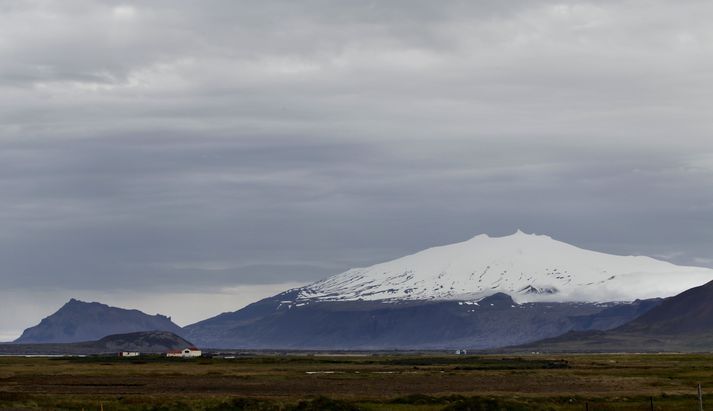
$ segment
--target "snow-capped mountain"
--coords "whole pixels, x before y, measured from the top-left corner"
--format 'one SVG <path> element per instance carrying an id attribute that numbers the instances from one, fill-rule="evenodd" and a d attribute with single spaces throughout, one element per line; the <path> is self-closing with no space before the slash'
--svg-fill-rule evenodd
<path id="1" fill-rule="evenodd" d="M 510 295 L 518 303 L 538 301 L 571 302 L 578 301 L 587 302 L 628 301 L 639 299 L 670 296 L 713 280 L 713 269 L 708 268 L 681 266 L 643 256 L 618 256 L 582 249 L 543 235 L 526 234 L 518 230 L 515 234 L 503 237 L 493 237 L 483 234 L 463 242 L 432 248 L 391 261 L 364 268 L 355 268 L 299 289 L 295 303 L 302 304 L 312 301 L 398 300 L 477 300 L 500 292 Z"/>
<path id="2" fill-rule="evenodd" d="M 286 291 L 259 301 L 234 312 L 228 312 L 185 327 L 183 331 L 188 339 L 202 345 L 219 348 L 300 349 L 438 349 L 463 347 L 480 349 L 516 345 L 561 335 L 573 330 L 610 330 L 635 319 L 660 304 L 660 299 L 713 280 L 713 269 L 679 266 L 647 257 L 619 256 L 586 250 L 543 236 L 518 232 L 510 236 L 496 238 L 480 235 L 464 242 L 428 249 L 412 255 L 365 268 L 356 268 L 304 287 Z"/>

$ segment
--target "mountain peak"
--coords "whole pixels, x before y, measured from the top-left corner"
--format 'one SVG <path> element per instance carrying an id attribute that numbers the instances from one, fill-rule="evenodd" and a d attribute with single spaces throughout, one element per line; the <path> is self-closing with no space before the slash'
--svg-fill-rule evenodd
<path id="1" fill-rule="evenodd" d="M 87 303 L 74 298 L 72 298 L 63 305 L 61 307 L 59 311 L 66 310 L 71 310 L 80 309 L 86 305 L 89 303 Z"/>
<path id="2" fill-rule="evenodd" d="M 544 234 L 528 233 L 525 232 L 519 229 L 518 229 L 509 237 L 518 238 L 535 238 L 547 240 L 554 240 L 549 236 Z"/>
<path id="3" fill-rule="evenodd" d="M 353 269 L 301 288 L 297 300 L 347 301 L 355 300 L 430 300 L 481 299 L 499 292 L 511 295 L 518 303 L 534 301 L 586 301 L 593 302 L 624 301 L 673 295 L 713 279 L 713 269 L 696 267 L 682 267 L 647 257 L 618 256 L 583 249 L 554 239 L 546 235 L 528 234 L 518 229 L 514 234 L 501 237 L 491 237 L 486 234 L 481 234 L 463 242 L 430 248 L 401 258 L 367 267 Z"/>
<path id="4" fill-rule="evenodd" d="M 498 292 L 482 299 L 480 302 L 483 304 L 486 304 L 502 306 L 511 306 L 516 304 L 512 297 L 507 294 L 500 292 Z"/>
<path id="5" fill-rule="evenodd" d="M 64 306 L 82 306 L 90 304 L 92 304 L 93 303 L 83 301 L 78 299 L 73 298 L 69 298 L 71 299 L 66 303 L 65 302 Z"/>
<path id="6" fill-rule="evenodd" d="M 473 237 L 467 241 L 478 241 L 501 240 L 517 240 L 526 241 L 532 239 L 554 240 L 549 236 L 540 234 L 530 233 L 525 232 L 520 229 L 515 230 L 512 234 L 500 236 L 491 236 L 486 233 L 482 233 L 477 235 Z"/>

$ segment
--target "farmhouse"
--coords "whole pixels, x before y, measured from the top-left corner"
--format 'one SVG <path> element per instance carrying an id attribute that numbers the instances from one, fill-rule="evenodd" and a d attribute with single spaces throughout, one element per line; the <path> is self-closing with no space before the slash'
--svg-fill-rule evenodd
<path id="1" fill-rule="evenodd" d="M 200 357 L 202 354 L 201 350 L 195 347 L 189 347 L 182 350 L 176 350 L 168 351 L 166 354 L 167 357 L 176 357 L 189 358 Z"/>
<path id="2" fill-rule="evenodd" d="M 118 353 L 119 357 L 137 357 L 141 354 L 138 352 L 123 351 Z"/>

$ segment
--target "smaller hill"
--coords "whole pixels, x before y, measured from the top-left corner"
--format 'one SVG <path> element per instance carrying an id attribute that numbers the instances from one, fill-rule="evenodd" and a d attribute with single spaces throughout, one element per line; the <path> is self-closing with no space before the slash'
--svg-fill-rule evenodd
<path id="1" fill-rule="evenodd" d="M 147 331 L 167 331 L 180 334 L 181 328 L 172 322 L 170 318 L 159 314 L 151 316 L 138 310 L 113 307 L 96 302 L 87 302 L 71 299 L 55 313 L 45 318 L 37 325 L 25 330 L 15 343 L 67 343 L 97 340 L 108 335 Z"/>
<path id="2" fill-rule="evenodd" d="M 11 355 L 78 355 L 111 354 L 123 351 L 137 351 L 143 353 L 162 353 L 170 350 L 183 349 L 194 344 L 173 333 L 165 331 L 147 331 L 113 335 L 107 336 L 96 341 L 90 341 L 70 343 L 19 344 L 0 344 L 0 354 Z"/>
<path id="3" fill-rule="evenodd" d="M 713 281 L 701 286 L 690 289 L 673 297 L 668 298 L 639 317 L 618 327 L 608 331 L 587 331 L 581 332 L 573 331 L 561 336 L 507 349 L 505 351 L 570 352 L 664 352 L 669 351 L 692 352 L 713 352 Z"/>
<path id="4" fill-rule="evenodd" d="M 674 297 L 669 298 L 660 305 L 652 309 L 638 318 L 618 328 L 617 332 L 635 332 L 655 334 L 676 335 L 706 332 L 713 332 L 713 281 L 701 286 L 690 289 Z"/>
<path id="5" fill-rule="evenodd" d="M 149 353 L 150 352 L 162 352 L 167 350 L 180 349 L 193 346 L 194 344 L 173 333 L 164 331 L 150 331 L 146 332 L 139 332 L 124 334 L 109 335 L 89 345 L 100 348 L 111 352 L 116 351 L 136 351 Z"/>

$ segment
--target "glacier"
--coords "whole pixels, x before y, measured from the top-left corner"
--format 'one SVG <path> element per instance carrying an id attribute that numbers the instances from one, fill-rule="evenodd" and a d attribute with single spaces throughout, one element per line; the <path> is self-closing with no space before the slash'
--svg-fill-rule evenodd
<path id="1" fill-rule="evenodd" d="M 430 248 L 398 259 L 361 268 L 354 268 L 298 289 L 294 303 L 304 304 L 313 301 L 365 301 L 444 300 L 477 301 L 497 293 L 509 294 L 517 303 L 536 302 L 600 302 L 625 301 L 670 296 L 713 280 L 713 268 L 682 266 L 644 256 L 621 256 L 583 249 L 554 239 L 546 235 L 527 234 L 519 230 L 512 235 L 501 237 L 491 237 L 484 233 L 462 242 Z"/>

